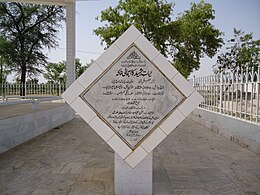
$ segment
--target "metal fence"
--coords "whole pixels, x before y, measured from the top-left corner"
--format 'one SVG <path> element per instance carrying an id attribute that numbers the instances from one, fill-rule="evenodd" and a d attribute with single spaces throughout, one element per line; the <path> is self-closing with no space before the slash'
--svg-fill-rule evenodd
<path id="1" fill-rule="evenodd" d="M 16 84 L 5 83 L 7 84 L 0 84 L 0 98 L 3 102 L 5 98 L 11 97 L 15 98 L 17 96 L 18 98 L 21 94 L 21 91 L 25 90 L 25 96 L 59 96 L 65 91 L 65 87 L 67 87 L 63 84 L 53 84 L 47 83 L 37 84 L 29 83 L 25 85 L 18 84 L 14 83 Z"/>
<path id="2" fill-rule="evenodd" d="M 222 72 L 218 74 L 202 77 L 194 78 L 190 81 L 193 85 L 204 98 L 204 101 L 200 105 L 201 108 L 242 119 L 256 123 L 260 123 L 260 64 L 257 70 L 238 70 L 234 72 Z M 6 99 L 10 97 L 19 97 L 21 92 L 25 87 L 26 96 L 59 96 L 65 91 L 66 87 L 64 84 L 51 84 L 49 83 L 37 84 L 30 83 L 25 85 L 17 84 L 0 84 L 0 99 L 2 102 Z"/>
<path id="3" fill-rule="evenodd" d="M 201 108 L 242 119 L 256 123 L 260 123 L 260 110 L 259 96 L 260 90 L 260 64 L 257 70 L 238 70 L 234 72 L 228 72 L 202 77 L 196 78 L 194 77 L 192 81 L 193 85 L 204 98 L 204 101 L 200 105 Z"/>

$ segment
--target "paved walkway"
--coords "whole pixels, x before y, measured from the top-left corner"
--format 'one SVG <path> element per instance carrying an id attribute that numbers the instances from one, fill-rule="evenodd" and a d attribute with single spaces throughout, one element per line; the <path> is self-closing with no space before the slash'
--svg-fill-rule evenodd
<path id="1" fill-rule="evenodd" d="M 10 151 L 0 155 L 0 195 L 25 195 L 29 194 L 36 195 L 54 194 L 60 195 L 67 194 L 72 195 L 77 194 L 82 195 L 109 194 L 113 194 L 114 190 L 113 177 L 114 156 L 113 152 L 82 119 L 76 118 L 70 122 L 48 132 L 41 136 Z M 178 194 L 213 195 L 217 194 L 254 195 L 260 194 L 260 156 L 220 136 L 201 126 L 189 119 L 187 119 L 154 150 L 153 158 L 153 188 L 154 194 Z"/>

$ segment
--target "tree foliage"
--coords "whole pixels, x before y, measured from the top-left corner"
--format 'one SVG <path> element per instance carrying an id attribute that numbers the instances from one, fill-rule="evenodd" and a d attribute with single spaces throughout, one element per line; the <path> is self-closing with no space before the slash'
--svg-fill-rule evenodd
<path id="1" fill-rule="evenodd" d="M 120 0 L 118 4 L 115 8 L 110 7 L 107 9 L 101 12 L 101 16 L 100 21 L 107 23 L 102 27 L 100 27 L 94 30 L 94 33 L 100 37 L 102 42 L 109 46 L 128 28 L 133 24 L 145 35 L 148 40 L 152 41 L 155 45 L 162 53 L 166 54 L 167 46 L 165 40 L 167 39 L 165 31 L 161 31 L 165 26 L 170 23 L 171 19 L 170 17 L 171 15 L 173 4 L 171 3 L 167 4 L 162 1 L 150 0 L 128 0 L 124 1 Z"/>
<path id="2" fill-rule="evenodd" d="M 213 9 L 211 4 L 202 2 L 197 4 L 193 3 L 192 2 L 190 10 L 184 12 L 177 17 L 176 21 L 174 21 L 170 27 L 170 32 L 175 30 L 175 34 L 171 34 L 170 41 L 173 52 L 171 53 L 174 59 L 174 65 L 183 75 L 187 77 L 193 70 L 198 70 L 200 67 L 200 59 L 205 56 L 212 57 L 216 54 L 218 49 L 222 46 L 223 40 L 221 37 L 222 33 L 209 22 L 215 18 Z"/>
<path id="3" fill-rule="evenodd" d="M 48 63 L 46 67 L 45 66 L 46 71 L 47 72 L 43 74 L 44 78 L 48 80 L 48 82 L 54 83 L 57 84 L 61 83 L 64 84 L 66 83 L 66 66 L 64 61 L 56 63 Z"/>
<path id="4" fill-rule="evenodd" d="M 59 6 L 53 6 L 37 5 L 17 3 L 0 3 L 0 36 L 4 37 L 9 42 L 5 52 L 9 54 L 9 64 L 13 70 L 19 73 L 22 84 L 25 84 L 26 78 L 29 74 L 36 74 L 42 72 L 41 67 L 47 63 L 47 57 L 43 50 L 46 48 L 49 49 L 56 47 L 58 44 L 58 38 L 57 36 L 58 30 L 61 26 L 61 22 L 65 20 L 64 8 Z"/>
<path id="5" fill-rule="evenodd" d="M 0 85 L 6 83 L 7 81 L 8 74 L 9 76 L 11 73 L 11 71 L 7 66 L 4 60 L 0 57 Z"/>
<path id="6" fill-rule="evenodd" d="M 257 70 L 257 66 L 259 65 L 260 59 L 260 39 L 256 40 L 254 40 L 253 35 L 252 33 L 246 33 L 241 30 L 234 29 L 234 38 L 229 41 L 229 43 L 234 45 L 227 48 L 227 51 L 223 53 L 218 56 L 217 62 L 213 67 L 215 72 L 217 73 L 223 71 L 223 72 L 228 71 L 234 72 L 235 73 L 243 69 L 244 71 L 247 67 L 250 72 L 252 69 Z"/>
<path id="7" fill-rule="evenodd" d="M 82 63 L 81 63 L 79 58 L 76 58 L 75 60 L 75 64 L 76 72 L 75 70 L 76 74 L 76 78 L 77 78 L 82 74 L 83 74 L 88 67 L 93 63 L 93 61 L 92 59 L 90 63 L 86 63 L 86 65 L 82 65 Z"/>
<path id="8" fill-rule="evenodd" d="M 8 41 L 4 38 L 5 37 L 0 36 L 0 55 L 1 59 L 5 61 L 6 63 L 8 60 L 9 54 L 6 52 L 9 45 Z"/>
<path id="9" fill-rule="evenodd" d="M 48 80 L 48 82 L 51 82 L 57 84 L 61 83 L 64 84 L 66 83 L 67 76 L 66 75 L 66 61 L 60 61 L 62 62 L 54 63 L 47 63 L 49 64 L 45 67 L 46 71 L 44 74 L 44 78 Z M 76 58 L 75 60 L 76 74 L 76 78 L 77 78 L 91 65 L 93 61 L 92 60 L 90 64 L 82 65 L 82 64 L 79 58 Z"/>
<path id="10" fill-rule="evenodd" d="M 0 86 L 3 83 L 7 82 L 7 77 L 10 73 L 11 75 L 11 70 L 7 67 L 8 61 L 9 60 L 8 57 L 8 53 L 6 53 L 6 48 L 8 47 L 8 43 L 7 40 L 2 37 L 0 37 Z"/>
<path id="11" fill-rule="evenodd" d="M 216 54 L 217 50 L 221 45 L 223 41 L 221 37 L 222 33 L 209 22 L 214 19 L 214 11 L 211 5 L 203 1 L 197 4 L 193 3 L 191 4 L 191 8 L 178 16 L 173 22 L 172 17 L 174 4 L 163 0 L 120 0 L 118 4 L 115 8 L 110 7 L 101 12 L 100 21 L 105 23 L 104 25 L 94 30 L 94 33 L 100 37 L 102 44 L 106 43 L 106 47 L 110 46 L 131 24 L 135 25 L 148 40 L 151 41 L 160 52 L 171 60 L 173 65 L 186 77 L 194 70 L 200 69 L 200 58 L 205 55 L 212 57 Z"/>

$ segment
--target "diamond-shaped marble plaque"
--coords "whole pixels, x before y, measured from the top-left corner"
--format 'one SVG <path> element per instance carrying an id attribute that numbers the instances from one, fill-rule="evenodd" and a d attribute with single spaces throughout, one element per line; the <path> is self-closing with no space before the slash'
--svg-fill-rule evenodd
<path id="1" fill-rule="evenodd" d="M 187 81 L 154 47 L 134 26 L 131 26 L 121 37 L 98 58 L 62 95 L 65 100 L 125 161 L 133 168 L 143 159 L 178 125 L 194 110 L 203 99 L 199 94 Z"/>
<path id="2" fill-rule="evenodd" d="M 185 99 L 184 95 L 173 85 L 171 81 L 167 79 L 153 63 L 134 45 L 132 45 L 108 68 L 100 78 L 93 83 L 88 89 L 81 94 L 81 96 L 103 121 L 108 124 L 111 128 L 130 148 L 134 149 L 162 122 L 164 118 L 172 112 L 175 107 Z"/>

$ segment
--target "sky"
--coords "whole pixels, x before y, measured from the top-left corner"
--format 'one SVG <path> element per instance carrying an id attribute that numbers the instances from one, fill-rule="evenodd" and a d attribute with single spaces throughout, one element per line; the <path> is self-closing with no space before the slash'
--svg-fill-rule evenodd
<path id="1" fill-rule="evenodd" d="M 212 22 L 213 25 L 225 34 L 223 38 L 225 42 L 233 37 L 233 28 L 241 29 L 247 33 L 253 33 L 255 39 L 260 39 L 260 0 L 205 0 L 206 3 L 211 3 L 215 12 L 215 18 Z M 94 18 L 100 15 L 101 10 L 104 10 L 110 6 L 115 7 L 119 1 L 115 0 L 105 0 L 89 1 L 81 0 L 76 3 L 76 57 L 80 59 L 83 64 L 88 63 L 93 59 L 94 60 L 98 58 L 104 51 L 104 46 L 101 45 L 101 40 L 93 33 L 93 29 L 96 29 L 103 24 Z M 66 59 L 66 54 L 65 50 L 66 46 L 66 30 L 65 23 L 59 34 L 60 39 L 59 43 L 59 47 L 54 50 L 52 50 L 48 53 L 49 61 L 52 62 L 58 62 Z M 206 57 L 201 60 L 201 68 L 190 75 L 192 77 L 194 74 L 196 77 L 209 75 L 213 73 L 212 67 L 216 62 L 216 57 L 212 58 L 212 59 Z M 173 18 L 177 16 L 177 14 L 189 9 L 191 1 L 196 3 L 201 2 L 198 0 L 169 0 L 166 2 L 174 2 L 175 6 L 173 10 Z"/>

